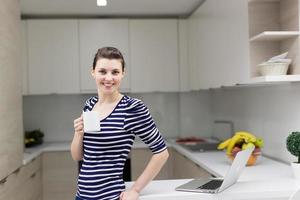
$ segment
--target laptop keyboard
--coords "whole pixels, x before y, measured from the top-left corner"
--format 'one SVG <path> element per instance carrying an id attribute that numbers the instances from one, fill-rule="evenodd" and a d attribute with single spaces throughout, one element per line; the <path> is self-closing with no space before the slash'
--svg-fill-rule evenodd
<path id="1" fill-rule="evenodd" d="M 203 185 L 197 188 L 200 189 L 205 189 L 214 190 L 220 187 L 223 181 L 224 180 L 212 180 Z"/>

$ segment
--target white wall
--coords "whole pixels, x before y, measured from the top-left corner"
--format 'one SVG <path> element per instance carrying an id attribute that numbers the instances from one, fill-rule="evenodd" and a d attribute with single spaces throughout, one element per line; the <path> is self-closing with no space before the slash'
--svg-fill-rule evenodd
<path id="1" fill-rule="evenodd" d="M 232 120 L 235 126 L 235 130 L 246 130 L 254 133 L 255 135 L 260 136 L 265 139 L 265 146 L 263 149 L 263 153 L 272 157 L 288 162 L 296 160 L 286 149 L 286 137 L 293 131 L 300 131 L 300 83 L 272 86 L 262 86 L 250 88 L 238 88 L 232 89 L 212 90 L 212 106 L 213 118 L 216 119 L 220 118 L 223 119 Z"/>

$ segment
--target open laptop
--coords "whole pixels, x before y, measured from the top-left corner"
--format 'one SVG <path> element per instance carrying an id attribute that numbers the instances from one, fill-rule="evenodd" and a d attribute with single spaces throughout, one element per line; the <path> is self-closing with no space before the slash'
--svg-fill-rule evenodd
<path id="1" fill-rule="evenodd" d="M 180 191 L 197 192 L 206 193 L 218 193 L 224 190 L 232 185 L 237 182 L 238 179 L 246 165 L 247 162 L 251 154 L 254 149 L 254 147 L 253 147 L 242 151 L 238 152 L 230 168 L 227 172 L 224 178 L 218 178 L 200 179 L 196 179 L 189 181 L 189 182 L 179 186 L 180 187 L 175 188 L 175 190 Z"/>

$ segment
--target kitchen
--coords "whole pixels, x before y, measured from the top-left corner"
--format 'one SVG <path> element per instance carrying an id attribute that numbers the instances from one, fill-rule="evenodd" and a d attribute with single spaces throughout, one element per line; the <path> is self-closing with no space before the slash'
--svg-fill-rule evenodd
<path id="1" fill-rule="evenodd" d="M 253 35 L 250 31 L 254 20 L 248 10 L 256 1 L 225 1 L 218 0 L 190 1 L 190 8 L 183 7 L 189 3 L 177 4 L 186 9 L 188 13 L 172 13 L 170 2 L 165 10 L 159 10 L 159 6 L 139 6 L 136 1 L 135 8 L 141 12 L 148 7 L 156 10 L 155 14 L 131 14 L 125 13 L 115 14 L 104 13 L 102 17 L 80 15 L 73 10 L 68 16 L 57 12 L 43 16 L 43 7 L 36 6 L 36 12 L 23 4 L 16 0 L 1 0 L 1 55 L 1 120 L 0 125 L 2 129 L 0 136 L 3 145 L 0 149 L 1 159 L 1 180 L 7 180 L 1 187 L 10 191 L 26 191 L 23 186 L 34 187 L 27 183 L 12 189 L 14 176 L 21 176 L 18 170 L 24 164 L 23 130 L 31 130 L 39 128 L 44 132 L 44 144 L 58 144 L 47 147 L 42 157 L 33 160 L 42 163 L 40 167 L 33 163 L 29 148 L 25 150 L 28 159 L 24 163 L 31 164 L 33 171 L 39 169 L 39 173 L 32 178 L 41 178 L 44 184 L 36 184 L 41 192 L 36 192 L 37 199 L 48 199 L 47 194 L 59 193 L 62 185 L 66 186 L 64 192 L 69 194 L 61 199 L 69 199 L 75 180 L 72 176 L 76 176 L 77 166 L 70 158 L 67 145 L 73 137 L 73 119 L 77 117 L 85 100 L 95 92 L 93 82 L 89 79 L 88 68 L 94 48 L 109 44 L 119 46 L 124 53 L 128 68 L 127 75 L 122 91 L 141 99 L 148 105 L 151 113 L 164 137 L 168 139 L 191 136 L 204 137 L 213 137 L 220 124 L 214 122 L 220 120 L 233 121 L 235 131 L 246 130 L 265 139 L 265 145 L 262 150 L 264 155 L 285 163 L 286 167 L 296 159 L 286 150 L 285 141 L 289 133 L 299 130 L 299 77 L 298 55 L 292 57 L 294 62 L 288 75 L 278 81 L 255 78 L 257 61 L 251 57 L 256 53 L 251 50 L 253 45 L 248 39 Z M 298 1 L 280 0 L 292 4 L 290 13 L 298 19 L 289 21 L 297 23 L 295 30 L 299 31 Z M 286 199 L 298 187 L 290 179 L 290 190 L 277 190 L 278 198 Z M 287 45 L 279 49 L 275 44 L 276 48 L 262 58 L 266 59 L 284 52 Z M 191 160 L 191 154 L 175 145 L 171 147 Z M 58 11 L 58 6 L 48 5 L 43 1 L 44 7 Z M 297 41 L 293 45 L 298 49 L 298 37 L 289 39 L 287 43 Z M 99 12 L 95 2 L 90 1 L 91 7 Z M 57 182 L 51 179 L 54 173 L 56 177 L 63 177 Z M 21 29 L 18 25 L 20 13 L 22 13 Z M 107 3 L 120 5 L 124 5 L 115 0 Z M 262 159 L 255 167 L 265 164 Z M 287 170 L 286 179 L 293 173 Z M 276 4 L 276 2 L 262 3 L 263 5 Z M 98 28 L 99 23 L 107 29 Z M 278 6 L 273 6 L 276 11 L 280 11 Z M 145 149 L 137 144 L 136 149 Z M 19 52 L 22 45 L 27 48 Z M 171 165 L 167 172 L 174 170 Z M 110 35 L 115 36 L 111 42 Z M 221 159 L 227 160 L 225 154 Z M 223 138 L 229 136 L 224 133 Z M 187 176 L 179 178 L 193 178 Z M 81 5 L 82 10 L 87 9 Z M 67 167 L 68 170 L 60 170 Z M 32 175 L 28 172 L 28 178 Z"/>

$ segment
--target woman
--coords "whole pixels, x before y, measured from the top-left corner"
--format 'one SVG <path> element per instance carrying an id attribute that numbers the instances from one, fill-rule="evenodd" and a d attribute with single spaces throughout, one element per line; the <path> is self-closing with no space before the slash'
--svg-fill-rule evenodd
<path id="1" fill-rule="evenodd" d="M 126 200 L 137 200 L 140 192 L 158 173 L 168 158 L 168 153 L 166 145 L 151 116 L 146 106 L 140 100 L 124 95 L 119 92 L 119 88 L 124 75 L 125 62 L 121 53 L 118 49 L 111 47 L 105 47 L 98 50 L 94 58 L 91 74 L 96 83 L 97 87 L 98 96 L 92 97 L 87 100 L 83 109 L 85 111 L 97 111 L 101 119 L 99 123 L 101 128 L 99 132 L 83 132 L 83 120 L 82 116 L 74 120 L 74 127 L 75 131 L 73 140 L 71 146 L 71 153 L 74 160 L 77 161 L 84 160 L 78 178 L 78 187 L 76 197 L 77 200 L 103 200 L 107 199 L 111 200 L 115 199 Z M 144 143 L 148 145 L 153 155 L 145 169 L 130 189 L 125 190 L 124 182 L 122 178 L 124 165 L 133 144 L 136 135 L 140 137 Z"/>

